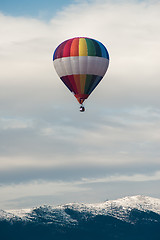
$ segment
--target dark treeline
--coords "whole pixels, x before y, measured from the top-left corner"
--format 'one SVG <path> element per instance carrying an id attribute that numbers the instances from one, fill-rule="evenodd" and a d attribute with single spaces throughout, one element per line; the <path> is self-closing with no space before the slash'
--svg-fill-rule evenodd
<path id="1" fill-rule="evenodd" d="M 160 240 L 160 215 L 156 214 L 152 212 L 143 212 L 136 210 L 132 210 L 130 217 L 131 223 L 126 222 L 115 218 L 110 216 L 105 216 L 99 215 L 92 218 L 82 218 L 78 212 L 69 210 L 68 214 L 70 214 L 74 219 L 78 220 L 78 224 L 59 224 L 52 222 L 43 222 L 41 218 L 33 222 L 13 221 L 13 220 L 9 222 L 5 220 L 0 222 L 0 232 L 1 240 L 52 240 L 98 240 L 149 240 Z"/>

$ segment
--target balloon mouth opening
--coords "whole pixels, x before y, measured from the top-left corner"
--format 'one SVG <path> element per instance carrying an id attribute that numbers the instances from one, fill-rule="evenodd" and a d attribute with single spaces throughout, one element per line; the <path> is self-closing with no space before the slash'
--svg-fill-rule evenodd
<path id="1" fill-rule="evenodd" d="M 87 94 L 75 94 L 75 96 L 78 102 L 81 104 L 87 99 L 89 95 Z"/>

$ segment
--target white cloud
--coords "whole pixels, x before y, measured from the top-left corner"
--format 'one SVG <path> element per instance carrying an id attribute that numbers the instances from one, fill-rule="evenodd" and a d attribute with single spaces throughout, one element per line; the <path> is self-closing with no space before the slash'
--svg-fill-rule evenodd
<path id="1" fill-rule="evenodd" d="M 156 181 L 160 181 L 160 171 L 158 171 L 151 175 L 140 174 L 128 175 L 114 175 L 106 177 L 94 179 L 89 179 L 85 178 L 78 184 L 86 184 L 103 183 L 120 182 L 141 182 Z"/>
<path id="2" fill-rule="evenodd" d="M 159 166 L 160 114 L 159 106 L 160 74 L 159 62 L 160 52 L 160 14 L 160 1 L 114 1 L 80 1 L 75 4 L 69 6 L 52 18 L 51 22 L 45 22 L 31 18 L 13 17 L 0 14 L 0 63 L 1 67 L 0 76 L 0 162 L 1 170 L 14 169 L 19 173 L 20 169 L 35 169 L 38 163 L 39 169 L 62 168 L 86 167 L 92 166 L 96 170 L 99 166 L 105 169 L 115 167 L 118 173 L 118 167 L 130 168 L 146 166 L 155 170 Z M 57 45 L 63 41 L 74 36 L 88 36 L 103 42 L 108 48 L 110 55 L 110 65 L 107 73 L 102 82 L 92 95 L 86 102 L 86 111 L 83 115 L 78 112 L 78 104 L 74 98 L 61 82 L 55 72 L 52 65 L 52 54 Z M 129 181 L 136 179 L 149 179 L 151 182 L 154 176 L 150 178 L 134 173 L 132 177 L 127 177 L 126 174 L 117 177 L 117 181 L 121 179 Z M 159 177 L 154 177 L 159 181 Z"/>
<path id="3" fill-rule="evenodd" d="M 39 205 L 40 203 L 42 204 L 40 199 L 43 194 L 43 199 L 45 199 L 45 202 L 49 200 L 47 198 L 49 195 L 49 198 L 55 200 L 53 199 L 57 196 L 61 197 L 62 196 L 66 193 L 68 194 L 80 192 L 84 191 L 88 191 L 86 187 L 78 187 L 76 184 L 62 181 L 56 182 L 37 181 L 33 181 L 26 184 L 22 184 L 14 185 L 16 184 L 5 186 L 1 186 L 0 188 L 1 194 L 0 205 L 3 205 L 6 209 L 11 204 L 13 208 L 19 206 L 18 202 L 22 201 L 23 202 L 24 200 L 25 205 L 31 207 Z M 31 204 L 29 203 L 30 204 L 27 203 L 29 198 L 35 199 L 35 202 Z"/>
<path id="4" fill-rule="evenodd" d="M 22 129 L 31 128 L 33 125 L 32 120 L 26 119 L 9 118 L 8 118 L 3 117 L 1 118 L 0 119 L 0 130 L 16 129 Z"/>
<path id="5" fill-rule="evenodd" d="M 79 181 L 46 181 L 41 180 L 33 181 L 24 184 L 24 183 L 8 185 L 4 185 L 0 186 L 1 197 L 0 201 L 0 205 L 6 209 L 10 208 L 31 207 L 36 206 L 40 204 L 52 204 L 65 203 L 69 200 L 70 201 L 74 201 L 68 196 L 74 196 L 74 199 L 79 202 L 83 201 L 88 202 L 87 197 L 84 201 L 84 196 L 91 195 L 93 198 L 92 202 L 98 200 L 98 197 L 96 195 L 97 185 L 99 189 L 102 183 L 107 185 L 108 184 L 112 184 L 122 182 L 124 185 L 126 181 L 132 183 L 137 182 L 138 184 L 151 181 L 152 182 L 160 180 L 160 172 L 156 172 L 151 175 L 143 174 L 137 174 L 129 176 L 130 175 L 113 175 L 101 178 L 84 178 Z M 68 194 L 67 200 L 63 197 Z M 81 196 L 81 198 L 77 198 L 76 195 L 79 197 Z M 100 196 L 104 198 L 106 196 Z M 103 189 L 103 194 L 105 192 Z"/>
<path id="6" fill-rule="evenodd" d="M 99 121 L 92 119 L 90 113 L 87 113 L 92 121 L 84 123 L 77 119 L 78 113 L 71 121 L 53 122 L 51 120 L 44 122 L 33 121 L 25 119 L 1 119 L 1 143 L 0 147 L 1 157 L 1 168 L 5 169 L 10 168 L 16 169 L 28 167 L 29 168 L 36 169 L 38 163 L 38 168 L 44 169 L 46 167 L 47 169 L 57 167 L 63 168 L 67 166 L 69 167 L 82 166 L 106 167 L 139 166 L 144 164 L 146 166 L 159 164 L 159 153 L 160 131 L 159 133 L 160 116 L 159 112 L 154 109 L 140 109 L 136 108 L 131 110 L 121 110 L 121 113 L 112 111 L 106 114 L 99 114 Z"/>
<path id="7" fill-rule="evenodd" d="M 97 94 L 96 101 L 109 100 L 110 104 L 126 103 L 135 104 L 157 104 L 159 90 L 159 77 L 160 73 L 159 66 L 159 61 L 160 35 L 158 30 L 160 26 L 159 12 L 160 6 L 160 2 L 119 2 L 113 3 L 109 1 L 103 2 L 99 1 L 91 3 L 84 2 L 70 6 L 60 13 L 48 23 L 34 19 L 9 17 L 1 14 L 1 21 L 0 60 L 2 68 L 1 73 L 1 97 L 5 98 L 9 101 L 10 97 L 16 105 L 19 97 L 24 100 L 24 107 L 28 103 L 31 108 L 41 102 L 49 103 L 54 100 L 64 102 L 63 93 L 67 100 L 67 89 L 63 88 L 52 66 L 52 53 L 58 44 L 65 39 L 76 36 L 87 36 L 95 38 L 103 42 L 108 48 L 111 58 L 109 70 L 100 87 L 96 89 Z M 69 101 L 74 101 L 71 95 Z M 30 96 L 28 100 L 26 96 Z"/>

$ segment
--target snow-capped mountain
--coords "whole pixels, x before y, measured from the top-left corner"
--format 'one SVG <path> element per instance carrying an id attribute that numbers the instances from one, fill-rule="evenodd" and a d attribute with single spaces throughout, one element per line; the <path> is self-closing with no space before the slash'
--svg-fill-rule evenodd
<path id="1" fill-rule="evenodd" d="M 135 196 L 127 197 L 115 200 L 109 200 L 102 203 L 92 204 L 86 204 L 72 203 L 64 205 L 58 206 L 43 206 L 31 209 L 11 210 L 3 211 L 5 210 L 0 210 L 0 219 L 4 220 L 31 221 L 35 221 L 40 217 L 44 219 L 49 222 L 53 221 L 59 223 L 70 223 L 76 224 L 77 222 L 69 213 L 70 210 L 74 211 L 79 212 L 82 216 L 87 218 L 97 216 L 95 215 L 111 216 L 118 219 L 125 221 L 131 221 L 129 218 L 130 214 L 133 209 L 137 209 L 137 210 L 146 212 L 151 211 L 155 213 L 160 214 L 160 199 L 153 198 L 139 195 Z"/>
<path id="2" fill-rule="evenodd" d="M 0 232 L 4 231 L 4 235 L 12 233 L 17 230 L 23 234 L 25 232 L 26 239 L 47 239 L 53 239 L 57 240 L 64 239 L 64 240 L 71 239 L 90 239 L 94 240 L 100 237 L 101 240 L 105 239 L 109 240 L 120 239 L 126 240 L 139 239 L 150 239 L 148 240 L 160 239 L 160 199 L 153 198 L 139 195 L 139 196 L 126 197 L 121 199 L 113 200 L 109 200 L 102 203 L 92 204 L 85 204 L 73 203 L 57 206 L 41 206 L 33 209 L 11 210 L 3 211 L 5 210 L 0 210 Z M 24 236 L 18 238 L 16 234 L 14 239 L 25 239 Z M 3 238 L 9 240 L 10 238 L 10 234 L 7 238 Z M 48 238 L 44 235 L 48 233 Z M 5 231 L 4 225 L 6 229 Z"/>

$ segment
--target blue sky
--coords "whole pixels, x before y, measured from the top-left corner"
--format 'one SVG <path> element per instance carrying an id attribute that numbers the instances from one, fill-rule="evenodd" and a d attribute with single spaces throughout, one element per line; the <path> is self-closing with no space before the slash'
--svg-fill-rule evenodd
<path id="1" fill-rule="evenodd" d="M 160 15 L 160 1 L 101 1 L 83 1 L 51 1 L 33 1 L 6 1 L 0 3 L 0 107 L 0 209 L 23 208 L 46 204 L 58 204 L 70 202 L 97 202 L 132 195 L 141 194 L 160 198 L 159 186 L 160 182 L 160 107 L 159 93 L 160 89 L 159 77 L 160 73 L 159 63 L 160 51 Z M 107 73 L 102 81 L 85 103 L 86 111 L 83 115 L 79 111 L 79 106 L 75 99 L 60 81 L 53 67 L 52 54 L 59 43 L 74 36 L 87 36 L 101 41 L 108 49 L 110 56 L 110 65 Z"/>
<path id="2" fill-rule="evenodd" d="M 34 0 L 35 1 L 27 0 L 22 1 L 18 0 L 12 1 L 10 0 L 6 0 L 8 1 L 1 1 L 0 6 L 0 10 L 5 14 L 15 16 L 24 16 L 31 17 L 42 18 L 47 20 L 54 16 L 55 13 L 70 4 L 76 2 L 73 0 L 66 0 L 68 1 L 62 0 L 55 1 L 51 0 L 42 1 Z"/>

